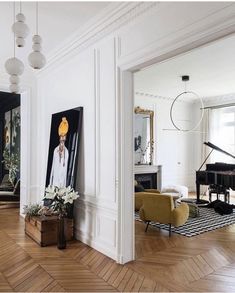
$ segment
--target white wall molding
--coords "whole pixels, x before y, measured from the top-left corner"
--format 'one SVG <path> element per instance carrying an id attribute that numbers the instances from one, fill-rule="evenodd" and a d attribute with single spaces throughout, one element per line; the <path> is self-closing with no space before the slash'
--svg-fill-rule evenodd
<path id="1" fill-rule="evenodd" d="M 93 195 L 81 195 L 77 202 L 76 201 L 76 205 L 78 208 L 80 204 L 87 207 L 96 208 L 100 210 L 100 211 L 109 212 L 113 214 L 117 214 L 117 205 L 115 204 L 111 201 L 107 201 L 107 199 L 103 200 L 101 196 L 101 199 L 97 198 Z"/>
<path id="2" fill-rule="evenodd" d="M 162 38 L 153 40 L 154 39 L 149 40 L 149 44 L 145 43 L 142 48 L 133 48 L 133 50 L 126 54 L 122 55 L 118 63 L 122 70 L 130 69 L 133 71 L 149 66 L 154 63 L 160 62 L 193 49 L 195 48 L 195 43 L 197 43 L 197 47 L 205 45 L 235 32 L 235 4 L 228 4 L 226 7 L 218 9 L 211 14 L 192 23 L 186 26 L 184 25 L 179 30 L 167 35 Z M 122 44 L 123 42 L 122 36 L 120 36 Z M 123 53 L 122 45 L 121 46 L 121 50 Z"/>
<path id="3" fill-rule="evenodd" d="M 135 92 L 135 95 L 138 96 L 146 97 L 150 98 L 163 99 L 161 100 L 175 101 L 173 100 L 177 97 L 170 98 L 172 97 L 165 97 L 158 95 L 148 93 L 144 92 L 137 92 L 139 91 Z M 177 100 L 177 102 L 182 103 L 186 103 L 190 104 L 194 102 L 193 100 Z"/>
<path id="4" fill-rule="evenodd" d="M 94 53 L 94 82 L 95 80 L 94 85 L 95 86 L 94 93 L 95 116 L 94 122 L 95 136 L 95 196 L 99 198 L 100 190 L 100 155 L 101 157 L 100 150 L 100 50 L 95 48 Z"/>
<path id="5" fill-rule="evenodd" d="M 148 92 L 140 92 L 136 91 L 135 94 L 135 95 L 140 96 L 154 98 L 160 99 L 173 101 L 175 99 L 168 97 L 164 97 L 159 95 L 147 93 Z"/>
<path id="6" fill-rule="evenodd" d="M 116 235 L 116 231 L 117 223 L 116 216 L 114 212 L 108 208 L 100 207 L 96 205 L 86 201 L 84 201 L 79 198 L 75 205 L 74 212 L 80 214 L 79 220 L 77 223 L 75 220 L 75 238 L 89 245 L 108 256 L 116 260 L 117 260 L 116 250 L 117 248 Z"/>
<path id="7" fill-rule="evenodd" d="M 122 27 L 126 25 L 134 22 L 139 17 L 143 15 L 152 9 L 157 6 L 157 2 L 123 2 L 119 3 L 113 3 L 106 8 L 103 12 L 86 25 L 80 30 L 69 37 L 60 47 L 53 50 L 47 58 L 47 63 L 45 67 L 35 74 L 40 75 L 45 71 L 52 67 L 54 63 L 58 64 L 64 62 L 66 58 L 71 58 L 75 54 L 91 46 L 106 36 L 109 35 Z"/>
<path id="8" fill-rule="evenodd" d="M 204 101 L 204 106 L 212 106 L 221 105 L 229 103 L 234 103 L 235 99 L 235 93 L 230 93 L 230 94 L 214 96 L 212 97 L 206 97 L 202 100 Z"/>
<path id="9" fill-rule="evenodd" d="M 87 235 L 87 234 L 80 230 L 75 228 L 74 230 L 75 238 L 86 244 L 91 247 L 92 247 L 98 251 L 111 258 L 119 262 L 121 261 L 118 261 L 116 253 L 106 245 L 102 243 L 101 244 L 99 240 L 94 240 L 92 237 Z"/>
<path id="10" fill-rule="evenodd" d="M 22 213 L 24 205 L 27 205 L 30 201 L 30 188 L 31 180 L 30 176 L 31 166 L 31 137 L 30 133 L 31 129 L 31 114 L 30 116 L 31 99 L 32 93 L 30 88 L 22 93 L 20 98 L 21 112 L 21 145 L 20 147 L 21 151 L 20 172 L 21 188 L 20 195 L 21 193 L 20 200 L 20 213 Z"/>

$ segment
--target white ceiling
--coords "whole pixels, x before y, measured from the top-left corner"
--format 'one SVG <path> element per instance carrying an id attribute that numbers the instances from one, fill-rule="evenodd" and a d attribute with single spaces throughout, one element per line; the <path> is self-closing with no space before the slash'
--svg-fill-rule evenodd
<path id="1" fill-rule="evenodd" d="M 106 7 L 111 3 L 109 2 L 39 2 L 39 33 L 41 36 L 43 41 L 42 46 L 44 55 L 48 55 L 51 51 L 61 44 L 65 39 L 78 30 L 93 18 L 99 14 Z M 4 64 L 7 59 L 13 56 L 13 35 L 11 29 L 13 22 L 13 2 L 0 2 L 0 34 L 1 38 L 0 47 L 0 72 L 4 70 Z M 26 22 L 30 29 L 30 34 L 26 40 L 26 46 L 23 48 L 17 49 L 16 56 L 21 58 L 24 63 L 27 62 L 27 57 L 31 51 L 32 45 L 31 37 L 35 32 L 35 2 L 22 2 L 22 11 L 26 17 Z M 19 1 L 16 4 L 16 13 L 19 13 Z"/>
<path id="2" fill-rule="evenodd" d="M 203 47 L 196 49 L 184 54 L 147 68 L 140 71 L 135 74 L 135 91 L 147 94 L 156 95 L 173 98 L 184 90 L 184 84 L 181 80 L 181 75 L 190 75 L 190 80 L 187 86 L 188 90 L 194 91 L 202 97 L 208 97 L 235 93 L 235 37 L 234 35 L 215 42 Z"/>

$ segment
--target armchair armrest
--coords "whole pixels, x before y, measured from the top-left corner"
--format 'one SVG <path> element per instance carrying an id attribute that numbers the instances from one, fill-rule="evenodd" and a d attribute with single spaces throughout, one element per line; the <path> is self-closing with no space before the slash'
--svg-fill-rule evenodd
<path id="1" fill-rule="evenodd" d="M 181 203 L 178 207 L 172 210 L 172 216 L 171 214 L 172 220 L 172 225 L 174 225 L 176 227 L 183 225 L 187 220 L 189 216 L 189 208 L 188 204 L 184 203 Z"/>

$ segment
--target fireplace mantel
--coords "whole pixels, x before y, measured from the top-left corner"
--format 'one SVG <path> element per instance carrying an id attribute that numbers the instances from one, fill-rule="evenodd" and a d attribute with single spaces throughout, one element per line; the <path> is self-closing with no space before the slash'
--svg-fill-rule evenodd
<path id="1" fill-rule="evenodd" d="M 161 190 L 162 184 L 162 166 L 160 165 L 135 165 L 134 168 L 135 179 L 138 181 L 139 178 L 143 177 L 144 180 L 144 176 L 146 174 L 154 176 L 155 178 L 154 182 L 156 182 L 156 185 L 153 187 Z M 141 176 L 142 174 L 143 176 Z"/>
<path id="2" fill-rule="evenodd" d="M 160 171 L 162 166 L 149 165 L 145 164 L 147 165 L 135 165 L 134 170 L 135 174 L 153 173 L 156 173 Z"/>

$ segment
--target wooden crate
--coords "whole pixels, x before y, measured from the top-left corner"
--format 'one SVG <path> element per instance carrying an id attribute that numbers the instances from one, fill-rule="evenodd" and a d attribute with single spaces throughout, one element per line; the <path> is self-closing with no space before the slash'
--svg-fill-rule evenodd
<path id="1" fill-rule="evenodd" d="M 41 216 L 37 217 L 33 217 L 25 218 L 25 233 L 29 236 L 41 246 L 45 246 L 52 245 L 57 243 L 57 226 L 58 220 L 56 216 Z M 65 222 L 65 230 L 66 240 L 68 241 L 73 239 L 73 219 L 67 219 L 66 217 Z"/>

